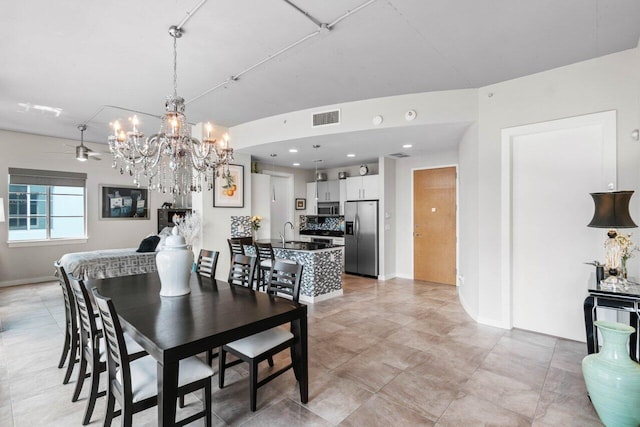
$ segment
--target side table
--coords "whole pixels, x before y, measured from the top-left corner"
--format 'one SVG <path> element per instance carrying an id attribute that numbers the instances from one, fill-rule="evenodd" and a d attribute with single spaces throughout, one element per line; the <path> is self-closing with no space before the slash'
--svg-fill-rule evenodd
<path id="1" fill-rule="evenodd" d="M 640 313 L 640 285 L 634 284 L 629 284 L 624 286 L 616 285 L 615 287 L 599 285 L 590 285 L 588 290 L 589 294 L 585 299 L 584 304 L 584 313 L 588 355 L 597 352 L 599 348 L 598 343 L 598 335 L 593 323 L 597 319 L 596 310 L 599 307 L 628 312 L 630 317 L 629 324 L 637 330 L 631 335 L 629 343 L 629 355 L 636 362 L 640 361 L 640 344 L 638 330 L 640 326 L 638 313 Z"/>

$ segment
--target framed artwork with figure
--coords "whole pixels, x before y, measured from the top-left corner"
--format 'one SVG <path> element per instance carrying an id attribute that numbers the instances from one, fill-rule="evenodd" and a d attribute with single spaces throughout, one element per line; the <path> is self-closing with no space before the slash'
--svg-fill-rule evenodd
<path id="1" fill-rule="evenodd" d="M 240 208 L 244 207 L 244 165 L 229 165 L 229 173 L 224 178 L 216 177 L 214 183 L 213 207 L 217 207 Z"/>
<path id="2" fill-rule="evenodd" d="M 148 189 L 133 186 L 111 185 L 100 185 L 100 220 L 111 219 L 149 219 L 149 200 Z"/>

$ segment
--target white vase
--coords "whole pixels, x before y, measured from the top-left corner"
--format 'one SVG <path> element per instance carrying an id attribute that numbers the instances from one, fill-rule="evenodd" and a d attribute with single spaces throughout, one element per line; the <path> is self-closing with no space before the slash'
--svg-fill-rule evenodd
<path id="1" fill-rule="evenodd" d="M 193 253 L 187 246 L 183 237 L 178 235 L 176 226 L 172 231 L 172 235 L 166 239 L 164 247 L 156 256 L 157 269 L 161 283 L 161 288 L 160 295 L 168 297 L 181 296 L 190 293 L 190 278 L 193 261 L 194 260 Z"/>

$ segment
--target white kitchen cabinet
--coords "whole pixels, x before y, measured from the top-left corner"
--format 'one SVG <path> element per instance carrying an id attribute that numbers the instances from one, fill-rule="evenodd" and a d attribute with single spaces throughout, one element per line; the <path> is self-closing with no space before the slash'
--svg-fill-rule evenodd
<path id="1" fill-rule="evenodd" d="M 318 202 L 338 202 L 340 199 L 340 188 L 338 180 L 332 180 L 330 181 L 318 181 Z"/>
<path id="2" fill-rule="evenodd" d="M 347 178 L 346 187 L 347 200 L 375 200 L 379 198 L 378 183 L 378 175 L 365 175 L 367 176 L 351 177 Z"/>
<path id="3" fill-rule="evenodd" d="M 316 182 L 311 182 L 307 184 L 307 188 L 306 211 L 306 215 L 317 215 L 317 202 L 316 197 Z"/>

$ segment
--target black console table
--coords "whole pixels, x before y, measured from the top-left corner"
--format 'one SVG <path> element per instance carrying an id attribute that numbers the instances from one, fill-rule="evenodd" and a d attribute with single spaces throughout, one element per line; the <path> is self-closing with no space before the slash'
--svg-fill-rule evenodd
<path id="1" fill-rule="evenodd" d="M 631 335 L 629 349 L 630 356 L 635 362 L 640 362 L 640 344 L 638 330 L 639 326 L 640 300 L 640 285 L 630 284 L 623 286 L 617 285 L 613 288 L 609 286 L 597 285 L 590 285 L 588 290 L 589 294 L 584 301 L 584 312 L 588 354 L 598 352 L 598 336 L 593 323 L 597 319 L 596 314 L 596 308 L 600 307 L 605 308 L 628 312 L 630 317 L 630 325 L 637 330 Z"/>

